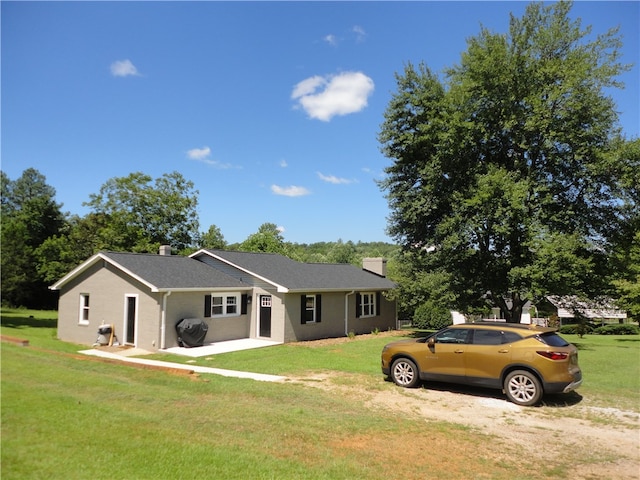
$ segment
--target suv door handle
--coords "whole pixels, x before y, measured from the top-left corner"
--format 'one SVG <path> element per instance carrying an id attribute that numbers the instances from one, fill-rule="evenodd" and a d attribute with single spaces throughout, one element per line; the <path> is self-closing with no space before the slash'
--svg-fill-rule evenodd
<path id="1" fill-rule="evenodd" d="M 509 350 L 507 349 L 501 349 L 503 350 L 499 350 L 498 353 L 509 353 Z"/>
<path id="2" fill-rule="evenodd" d="M 463 353 L 464 353 L 464 350 L 455 350 L 454 353 L 458 354 Z"/>

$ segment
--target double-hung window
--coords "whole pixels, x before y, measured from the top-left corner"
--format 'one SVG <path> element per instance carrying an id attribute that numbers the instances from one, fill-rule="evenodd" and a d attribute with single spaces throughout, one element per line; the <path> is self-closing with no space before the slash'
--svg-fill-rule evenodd
<path id="1" fill-rule="evenodd" d="M 381 298 L 380 293 L 370 292 L 361 292 L 356 295 L 356 317 L 361 318 L 372 317 L 380 315 L 380 304 Z"/>
<path id="2" fill-rule="evenodd" d="M 235 316 L 240 315 L 240 311 L 239 307 L 240 303 L 240 293 L 226 293 L 224 294 L 217 294 L 207 295 L 205 298 L 205 317 L 216 317 Z"/>
<path id="3" fill-rule="evenodd" d="M 90 314 L 89 305 L 89 301 L 90 297 L 89 294 L 80 294 L 79 309 L 79 324 L 84 325 L 89 325 L 89 312 Z"/>
<path id="4" fill-rule="evenodd" d="M 315 323 L 315 295 L 305 295 L 305 323 Z"/>
<path id="5" fill-rule="evenodd" d="M 317 323 L 321 323 L 321 295 L 318 294 L 314 295 L 301 295 L 301 324 Z"/>
<path id="6" fill-rule="evenodd" d="M 369 317 L 375 315 L 375 295 L 372 293 L 362 293 L 361 296 L 361 307 L 362 317 Z"/>

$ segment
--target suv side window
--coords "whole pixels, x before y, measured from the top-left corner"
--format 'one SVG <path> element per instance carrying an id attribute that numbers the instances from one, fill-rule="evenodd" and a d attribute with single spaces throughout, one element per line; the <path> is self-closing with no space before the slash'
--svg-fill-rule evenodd
<path id="1" fill-rule="evenodd" d="M 516 333 L 514 332 L 506 331 L 508 332 L 503 332 L 503 339 L 502 343 L 508 344 L 516 342 L 522 339 L 522 337 Z"/>
<path id="2" fill-rule="evenodd" d="M 434 338 L 436 343 L 460 344 L 464 344 L 468 343 L 469 329 L 448 329 L 437 334 Z"/>
<path id="3" fill-rule="evenodd" d="M 476 329 L 474 332 L 472 343 L 476 345 L 493 345 L 508 344 L 516 342 L 522 339 L 522 337 L 516 333 L 508 331 L 481 329 Z"/>
<path id="4" fill-rule="evenodd" d="M 499 330 L 490 330 L 479 329 L 475 330 L 474 329 L 473 342 L 474 345 L 499 345 L 503 343 L 503 332 Z"/>

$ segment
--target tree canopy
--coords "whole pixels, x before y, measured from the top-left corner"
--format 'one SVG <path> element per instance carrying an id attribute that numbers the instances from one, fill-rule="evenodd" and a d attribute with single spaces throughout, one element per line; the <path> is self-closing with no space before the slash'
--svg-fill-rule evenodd
<path id="1" fill-rule="evenodd" d="M 55 189 L 47 184 L 44 176 L 32 167 L 25 170 L 19 178 L 13 181 L 2 171 L 2 201 L 1 244 L 2 302 L 8 304 L 51 308 L 55 303 L 55 297 L 48 292 L 45 280 L 38 272 L 38 266 L 34 252 L 47 238 L 58 233 L 64 222 L 61 206 L 55 202 Z"/>
<path id="2" fill-rule="evenodd" d="M 171 245 L 175 250 L 180 251 L 195 245 L 199 235 L 199 226 L 197 210 L 198 200 L 198 192 L 194 188 L 193 182 L 187 180 L 178 172 L 165 174 L 153 181 L 151 176 L 138 171 L 125 177 L 116 177 L 108 180 L 100 189 L 99 193 L 90 195 L 90 200 L 84 204 L 89 206 L 94 214 L 108 218 L 108 228 L 104 233 L 110 236 L 111 249 L 139 252 L 156 252 L 161 244 Z"/>
<path id="3" fill-rule="evenodd" d="M 483 27 L 478 35 L 469 39 L 459 64 L 445 70 L 442 78 L 423 64 L 406 66 L 403 74 L 396 75 L 398 89 L 389 103 L 379 135 L 383 153 L 393 161 L 380 185 L 390 204 L 389 232 L 403 247 L 412 276 L 427 269 L 456 295 L 451 306 L 464 310 L 481 307 L 487 300 L 501 308 L 507 321 L 519 321 L 523 304 L 549 294 L 597 295 L 610 292 L 612 270 L 608 258 L 615 245 L 611 232 L 631 228 L 626 213 L 638 205 L 621 179 L 622 172 L 628 172 L 629 158 L 621 153 L 629 144 L 621 137 L 615 105 L 606 90 L 620 86 L 615 78 L 628 67 L 618 62 L 621 41 L 616 28 L 592 38 L 590 26 L 583 29 L 580 21 L 569 18 L 571 3 L 561 2 L 552 5 L 530 4 L 522 18 L 511 17 L 508 34 L 496 34 Z"/>
<path id="4" fill-rule="evenodd" d="M 239 249 L 242 251 L 252 252 L 275 253 L 285 254 L 286 250 L 286 245 L 284 239 L 280 230 L 276 224 L 270 223 L 267 222 L 261 225 L 256 233 L 251 234 L 245 241 L 241 243 Z"/>

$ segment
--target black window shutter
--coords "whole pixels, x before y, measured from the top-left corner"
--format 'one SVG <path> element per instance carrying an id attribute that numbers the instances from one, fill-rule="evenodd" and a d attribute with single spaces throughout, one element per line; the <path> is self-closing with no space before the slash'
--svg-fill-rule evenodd
<path id="1" fill-rule="evenodd" d="M 241 299 L 241 314 L 247 314 L 248 295 L 246 294 L 242 294 Z"/>
<path id="2" fill-rule="evenodd" d="M 211 310 L 212 296 L 210 295 L 205 295 L 204 310 L 204 317 L 211 317 Z"/>
<path id="3" fill-rule="evenodd" d="M 376 294 L 376 316 L 380 316 L 381 314 L 381 294 L 382 293 L 378 292 Z"/>
<path id="4" fill-rule="evenodd" d="M 361 300 L 361 295 L 358 293 L 356 293 L 356 318 L 357 318 L 361 317 L 362 313 Z"/>
<path id="5" fill-rule="evenodd" d="M 321 294 L 320 296 L 319 294 L 315 296 L 315 300 L 316 304 L 315 303 L 316 311 L 316 322 L 320 323 L 321 321 Z"/>
<path id="6" fill-rule="evenodd" d="M 306 295 L 301 295 L 301 324 L 306 324 Z"/>

